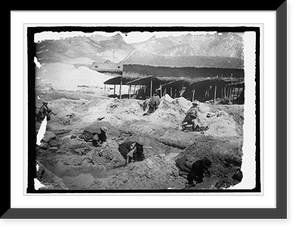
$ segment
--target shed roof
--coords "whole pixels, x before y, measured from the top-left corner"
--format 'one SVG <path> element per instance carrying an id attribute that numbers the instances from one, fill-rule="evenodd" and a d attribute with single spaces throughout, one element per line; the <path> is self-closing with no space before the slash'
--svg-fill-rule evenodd
<path id="1" fill-rule="evenodd" d="M 165 56 L 151 53 L 138 50 L 134 50 L 123 62 L 123 65 L 145 65 L 157 67 L 186 67 L 207 68 L 211 68 L 234 69 L 244 69 L 244 62 L 242 59 L 231 57 L 219 57 L 197 56 Z"/>
<path id="2" fill-rule="evenodd" d="M 155 82 L 160 82 L 161 84 L 169 82 L 173 79 L 165 77 L 164 77 L 146 76 L 148 77 L 144 77 L 140 78 L 127 82 L 128 85 L 149 85 L 151 80 Z"/>
<path id="3" fill-rule="evenodd" d="M 125 84 L 125 86 L 128 82 L 133 80 L 137 78 L 135 78 L 127 76 L 117 76 L 112 78 L 111 78 L 104 82 L 104 84 L 112 85 L 116 85 L 114 84 L 119 85 L 121 82 L 121 78 L 122 80 L 122 84 Z"/>
<path id="4" fill-rule="evenodd" d="M 199 78 L 193 79 L 193 80 L 190 84 L 190 86 L 198 86 L 196 85 L 207 83 L 219 81 L 219 82 L 223 82 L 225 84 L 241 83 L 243 82 L 243 78 L 239 78 L 225 77 L 226 78 L 222 77 L 208 77 L 204 78 Z"/>

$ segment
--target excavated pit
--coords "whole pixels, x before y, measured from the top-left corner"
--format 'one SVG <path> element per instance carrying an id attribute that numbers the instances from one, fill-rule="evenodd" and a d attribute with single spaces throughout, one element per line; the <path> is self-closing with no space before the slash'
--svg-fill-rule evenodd
<path id="1" fill-rule="evenodd" d="M 205 157 L 212 159 L 211 176 L 205 176 L 204 181 L 189 189 L 215 189 L 226 188 L 238 183 L 242 180 L 236 177 L 242 163 L 243 129 L 243 105 L 224 106 L 200 103 L 198 111 L 199 124 L 209 127 L 204 133 L 198 132 L 189 133 L 181 131 L 181 123 L 187 111 L 191 106 L 191 102 L 183 98 L 173 99 L 167 95 L 163 97 L 159 108 L 152 114 L 143 117 L 143 101 L 134 99 L 118 99 L 86 94 L 78 94 L 73 92 L 49 90 L 37 103 L 37 108 L 44 99 L 50 101 L 49 106 L 57 115 L 52 117 L 48 123 L 46 133 L 43 140 L 43 146 L 37 146 L 36 159 L 38 165 L 37 178 L 45 186 L 44 189 L 95 190 L 152 190 L 187 189 L 187 180 L 180 175 L 180 169 L 175 161 L 184 157 L 190 162 Z M 118 150 L 119 145 L 126 141 L 136 141 L 137 137 L 143 142 L 144 150 L 144 160 L 133 162 L 125 166 L 125 160 Z M 81 136 L 85 131 L 94 132 L 103 127 L 107 127 L 107 140 L 99 147 L 94 147 L 91 141 L 87 141 Z M 207 112 L 214 113 L 222 112 L 217 116 L 207 118 Z"/>

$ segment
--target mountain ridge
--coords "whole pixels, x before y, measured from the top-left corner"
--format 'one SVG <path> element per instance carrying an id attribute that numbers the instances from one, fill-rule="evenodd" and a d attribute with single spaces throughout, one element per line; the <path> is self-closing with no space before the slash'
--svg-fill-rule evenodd
<path id="1" fill-rule="evenodd" d="M 111 62 L 118 63 L 122 62 L 133 50 L 139 50 L 165 56 L 211 56 L 230 57 L 242 59 L 244 58 L 243 49 L 244 51 L 243 37 L 231 32 L 226 33 L 220 33 L 197 35 L 188 34 L 178 36 L 158 37 L 154 35 L 150 38 L 142 42 L 136 43 L 127 43 L 119 32 L 111 37 L 97 34 L 93 34 L 89 36 L 79 36 L 55 40 L 44 40 L 36 43 L 36 57 L 40 63 L 49 63 L 53 62 L 70 63 L 80 63 L 88 65 L 94 62 L 106 62 L 107 60 Z"/>

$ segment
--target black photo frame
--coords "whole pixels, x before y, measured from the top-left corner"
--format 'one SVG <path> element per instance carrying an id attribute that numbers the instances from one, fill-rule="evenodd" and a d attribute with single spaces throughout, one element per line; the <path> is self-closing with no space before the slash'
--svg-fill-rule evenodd
<path id="1" fill-rule="evenodd" d="M 10 154 L 7 154 L 4 159 L 7 169 L 2 171 L 7 183 L 2 190 L 4 196 L 1 203 L 2 207 L 0 214 L 2 219 L 283 219 L 287 218 L 287 1 L 280 1 L 280 3 L 276 2 L 272 3 L 273 5 L 266 8 L 256 8 L 245 6 L 241 8 L 227 8 L 222 10 L 269 10 L 276 11 L 276 64 L 281 64 L 276 66 L 276 90 L 277 94 L 276 103 L 276 140 L 281 142 L 276 144 L 276 207 L 274 208 L 11 208 L 11 167 Z M 212 8 L 202 10 L 215 10 L 216 9 Z"/>

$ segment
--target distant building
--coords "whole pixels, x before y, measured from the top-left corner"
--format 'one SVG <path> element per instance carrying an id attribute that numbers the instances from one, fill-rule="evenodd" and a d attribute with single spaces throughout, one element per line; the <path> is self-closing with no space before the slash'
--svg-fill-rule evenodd
<path id="1" fill-rule="evenodd" d="M 147 76 L 152 75 L 158 77 L 182 77 L 192 79 L 196 78 L 215 77 L 217 76 L 242 78 L 244 77 L 243 60 L 231 57 L 215 57 L 193 56 L 166 56 L 158 55 L 141 51 L 135 50 L 123 61 L 123 76 Z"/>
<path id="2" fill-rule="evenodd" d="M 244 63 L 242 59 L 230 57 L 215 57 L 193 56 L 166 56 L 158 55 L 136 50 L 127 56 L 123 62 L 123 68 L 122 77 L 126 79 L 126 85 L 144 85 L 143 89 L 146 96 L 151 96 L 155 90 L 159 90 L 160 95 L 168 94 L 172 97 L 176 97 L 183 96 L 191 100 L 196 99 L 200 101 L 205 101 L 220 98 L 229 98 L 233 96 L 229 94 L 229 88 L 233 92 L 233 83 L 240 82 L 244 82 Z"/>

